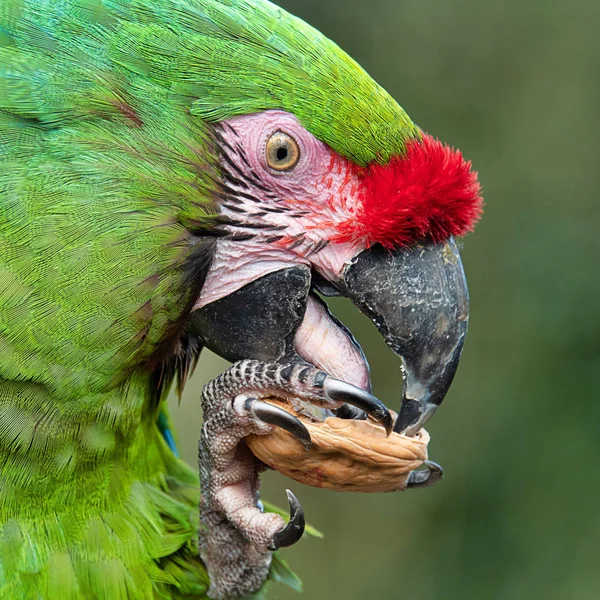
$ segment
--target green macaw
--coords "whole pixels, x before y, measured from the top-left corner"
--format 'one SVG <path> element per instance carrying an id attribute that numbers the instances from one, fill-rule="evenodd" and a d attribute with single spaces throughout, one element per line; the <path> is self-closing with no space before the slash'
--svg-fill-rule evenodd
<path id="1" fill-rule="evenodd" d="M 441 402 L 454 376 L 466 330 L 468 301 L 460 259 L 452 238 L 471 230 L 481 211 L 478 178 L 462 155 L 418 129 L 399 105 L 336 45 L 308 25 L 265 0 L 0 0 L 0 599 L 49 600 L 237 597 L 259 591 L 273 566 L 272 551 L 296 541 L 303 531 L 302 511 L 293 495 L 290 524 L 273 512 L 262 512 L 258 497 L 258 463 L 243 444 L 244 436 L 284 427 L 309 444 L 301 421 L 270 408 L 260 399 L 272 394 L 303 399 L 346 418 L 373 417 L 397 432 L 412 434 L 420 428 Z M 403 363 L 404 393 L 398 422 L 371 393 L 367 361 L 350 333 L 330 315 L 317 293 L 347 296 L 372 319 Z M 236 363 L 203 391 L 204 425 L 200 440 L 202 496 L 197 472 L 177 457 L 165 404 L 173 381 L 182 389 L 204 346 Z M 424 483 L 421 471 L 411 483 Z"/>

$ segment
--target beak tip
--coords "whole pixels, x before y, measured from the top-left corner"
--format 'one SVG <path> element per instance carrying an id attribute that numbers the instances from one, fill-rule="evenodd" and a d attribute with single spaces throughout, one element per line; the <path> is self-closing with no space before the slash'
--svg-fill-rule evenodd
<path id="1" fill-rule="evenodd" d="M 394 431 L 402 435 L 411 436 L 415 435 L 432 417 L 439 407 L 439 404 L 435 404 L 428 400 L 416 400 L 404 397 L 398 416 L 394 425 Z"/>

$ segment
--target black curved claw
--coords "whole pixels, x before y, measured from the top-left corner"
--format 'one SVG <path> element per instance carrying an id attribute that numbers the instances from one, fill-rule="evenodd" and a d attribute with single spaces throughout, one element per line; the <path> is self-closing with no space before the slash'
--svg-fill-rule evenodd
<path id="1" fill-rule="evenodd" d="M 409 475 L 406 487 L 408 488 L 423 487 L 429 487 L 435 484 L 443 478 L 443 470 L 441 466 L 432 461 L 426 460 L 424 463 L 428 470 L 412 471 Z"/>
<path id="2" fill-rule="evenodd" d="M 331 399 L 352 405 L 364 411 L 374 419 L 383 425 L 388 435 L 392 432 L 393 426 L 393 420 L 387 408 L 381 401 L 371 394 L 355 386 L 333 378 L 329 378 L 325 381 L 324 390 Z"/>
<path id="3" fill-rule="evenodd" d="M 290 518 L 286 526 L 280 531 L 275 534 L 271 543 L 268 549 L 274 551 L 284 547 L 288 547 L 298 542 L 303 535 L 305 527 L 305 521 L 304 512 L 299 502 L 295 496 L 290 490 L 286 490 L 286 492 L 290 508 Z"/>
<path id="4" fill-rule="evenodd" d="M 348 404 L 344 404 L 335 410 L 335 416 L 342 419 L 351 420 L 367 420 L 367 414 L 363 411 L 355 407 Z"/>
<path id="5" fill-rule="evenodd" d="M 277 426 L 287 431 L 299 440 L 307 450 L 311 445 L 311 437 L 306 427 L 298 418 L 279 407 L 269 403 L 254 399 L 248 399 L 247 403 L 247 407 L 255 417 L 266 423 Z"/>

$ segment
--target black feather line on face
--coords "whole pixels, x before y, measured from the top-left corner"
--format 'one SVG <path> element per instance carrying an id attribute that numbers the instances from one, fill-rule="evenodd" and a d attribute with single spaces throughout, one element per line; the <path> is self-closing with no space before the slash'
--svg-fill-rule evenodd
<path id="1" fill-rule="evenodd" d="M 221 162 L 221 168 L 225 171 L 227 175 L 226 179 L 234 182 L 241 187 L 248 189 L 249 185 L 246 183 L 247 179 L 251 181 L 251 178 L 239 168 L 231 158 L 230 155 L 221 148 L 220 157 L 225 161 L 226 165 Z M 231 170 L 237 174 L 234 176 Z"/>
<path id="2" fill-rule="evenodd" d="M 219 206 L 224 208 L 228 204 L 235 204 L 239 208 L 245 211 L 244 204 L 245 204 L 244 200 L 239 198 L 235 195 L 231 194 L 222 194 L 220 198 L 221 202 Z"/>
<path id="3" fill-rule="evenodd" d="M 231 219 L 223 215 L 219 215 L 210 219 L 210 224 L 204 221 L 200 222 L 191 222 L 186 224 L 187 229 L 190 231 L 190 234 L 197 238 L 220 238 L 227 234 L 227 231 L 223 229 L 223 227 L 230 224 Z"/>
<path id="4" fill-rule="evenodd" d="M 256 237 L 256 234 L 244 233 L 229 233 L 226 237 L 226 239 L 236 241 L 245 241 L 253 239 Z"/>
<path id="5" fill-rule="evenodd" d="M 261 200 L 250 194 L 243 192 L 239 191 L 235 194 L 240 198 L 242 198 L 247 199 L 253 202 L 259 203 L 262 201 Z"/>
<path id="6" fill-rule="evenodd" d="M 258 188 L 262 191 L 266 193 L 266 197 L 278 201 L 282 200 L 276 196 L 272 194 L 269 188 L 265 186 L 258 180 L 254 174 L 250 174 L 248 177 L 254 186 Z"/>
<path id="7" fill-rule="evenodd" d="M 323 239 L 314 244 L 313 246 L 309 251 L 306 256 L 308 257 L 312 256 L 317 253 L 324 249 L 330 242 L 330 240 Z"/>
<path id="8" fill-rule="evenodd" d="M 266 212 L 273 213 L 280 213 L 289 212 L 289 209 L 281 207 L 274 207 L 265 206 L 261 207 L 261 209 Z"/>
<path id="9" fill-rule="evenodd" d="M 220 132 L 219 127 L 215 127 L 213 128 L 215 138 L 217 141 L 222 152 L 223 151 L 223 147 L 227 148 L 232 154 L 237 154 L 236 149 L 222 136 Z"/>
<path id="10" fill-rule="evenodd" d="M 232 189 L 231 185 L 244 189 L 249 190 L 251 186 L 243 180 L 236 177 L 222 164 L 221 168 L 223 179 L 223 185 L 227 187 L 228 189 Z M 237 190 L 233 193 L 239 193 Z"/>
<path id="11" fill-rule="evenodd" d="M 238 198 L 234 191 L 235 190 L 229 190 L 224 187 L 222 189 L 214 194 L 215 199 L 219 199 L 221 205 L 226 202 L 237 204 L 243 204 L 244 202 L 242 199 Z"/>
<path id="12" fill-rule="evenodd" d="M 237 131 L 228 123 L 226 122 L 224 122 L 220 124 L 221 126 L 226 128 L 233 134 L 237 137 L 239 137 L 239 135 Z"/>
<path id="13" fill-rule="evenodd" d="M 241 145 L 240 144 L 236 144 L 236 149 L 237 153 L 240 158 L 249 169 L 251 169 L 252 168 L 245 151 Z"/>
<path id="14" fill-rule="evenodd" d="M 245 224 L 232 217 L 227 215 L 220 215 L 218 222 L 215 226 L 215 230 L 219 232 L 220 237 L 227 237 L 231 232 L 231 228 L 243 228 Z"/>
<path id="15" fill-rule="evenodd" d="M 233 206 L 227 202 L 224 202 L 222 206 L 227 209 L 240 214 L 247 214 L 247 212 L 244 208 L 237 206 Z"/>
<path id="16" fill-rule="evenodd" d="M 305 240 L 305 239 L 304 235 L 299 235 L 294 242 L 287 246 L 287 249 L 290 250 L 295 248 L 302 244 Z"/>
<path id="17" fill-rule="evenodd" d="M 286 225 L 274 225 L 258 223 L 247 223 L 237 222 L 230 220 L 229 227 L 254 230 L 269 231 L 282 231 L 288 228 Z"/>

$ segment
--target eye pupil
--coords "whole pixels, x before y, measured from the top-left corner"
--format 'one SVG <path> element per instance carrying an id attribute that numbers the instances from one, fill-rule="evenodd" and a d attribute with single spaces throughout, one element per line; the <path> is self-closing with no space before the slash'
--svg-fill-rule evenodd
<path id="1" fill-rule="evenodd" d="M 272 169 L 279 172 L 290 171 L 297 165 L 300 159 L 300 148 L 296 140 L 290 135 L 282 131 L 277 131 L 268 138 L 266 143 L 265 154 L 267 165 Z"/>
<path id="2" fill-rule="evenodd" d="M 279 161 L 282 161 L 286 159 L 288 155 L 288 152 L 287 148 L 283 147 L 279 147 L 276 152 L 276 156 Z"/>

